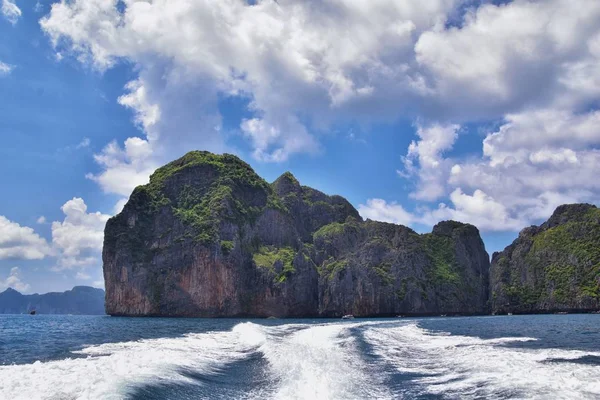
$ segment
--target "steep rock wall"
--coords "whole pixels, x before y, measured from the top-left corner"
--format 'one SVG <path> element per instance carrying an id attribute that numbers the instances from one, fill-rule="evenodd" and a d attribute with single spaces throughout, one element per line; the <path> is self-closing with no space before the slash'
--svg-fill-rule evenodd
<path id="1" fill-rule="evenodd" d="M 559 206 L 550 219 L 541 225 L 529 227 L 521 231 L 518 238 L 503 251 L 493 255 L 490 273 L 491 285 L 491 310 L 496 313 L 531 313 L 565 311 L 588 311 L 600 309 L 600 209 L 586 203 Z"/>
<path id="2" fill-rule="evenodd" d="M 451 221 L 438 224 L 431 234 L 420 235 L 406 227 L 370 221 L 364 222 L 351 204 L 340 196 L 330 196 L 301 184 L 287 172 L 270 185 L 260 177 L 248 165 L 233 155 L 217 155 L 206 152 L 192 152 L 156 171 L 148 184 L 135 189 L 122 212 L 109 220 L 106 226 L 103 256 L 107 313 L 113 315 L 144 316 L 195 316 L 206 317 L 251 316 L 263 317 L 338 316 L 349 313 L 359 316 L 453 313 L 483 313 L 487 311 L 487 299 L 489 259 L 476 227 Z"/>

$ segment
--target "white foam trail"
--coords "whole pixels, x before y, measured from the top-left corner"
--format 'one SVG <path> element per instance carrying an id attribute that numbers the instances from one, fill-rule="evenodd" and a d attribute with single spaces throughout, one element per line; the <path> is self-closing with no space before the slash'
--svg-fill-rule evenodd
<path id="1" fill-rule="evenodd" d="M 261 345 L 267 339 L 263 327 L 252 323 L 242 323 L 234 327 L 232 331 L 189 334 L 183 337 L 142 340 L 133 342 L 111 343 L 88 347 L 78 352 L 89 357 L 46 362 L 37 362 L 25 365 L 0 366 L 0 399 L 122 399 L 131 391 L 136 384 L 151 383 L 168 383 L 172 382 L 198 384 L 180 373 L 182 367 L 202 373 L 210 374 L 227 364 L 247 357 L 249 352 Z"/>
<path id="2" fill-rule="evenodd" d="M 361 324 L 335 324 L 308 326 L 285 336 L 273 337 L 266 341 L 260 349 L 269 364 L 268 373 L 275 383 L 275 387 L 264 389 L 252 394 L 251 398 L 298 399 L 333 399 L 392 398 L 378 378 L 369 373 L 369 367 L 360 356 L 355 337 L 351 335 L 350 329 Z"/>
<path id="3" fill-rule="evenodd" d="M 600 368 L 596 366 L 564 362 L 552 362 L 553 358 L 572 360 L 587 355 L 600 356 L 600 354 L 573 350 L 512 348 L 501 345 L 512 342 L 536 340 L 532 338 L 511 338 L 487 339 L 430 332 L 412 323 L 397 327 L 389 328 L 372 327 L 364 333 L 365 340 L 372 345 L 377 355 L 391 364 L 400 372 L 420 375 L 412 381 L 416 384 L 416 395 L 425 393 L 442 395 L 451 398 L 479 398 L 498 399 L 503 398 L 554 399 L 600 398 Z"/>

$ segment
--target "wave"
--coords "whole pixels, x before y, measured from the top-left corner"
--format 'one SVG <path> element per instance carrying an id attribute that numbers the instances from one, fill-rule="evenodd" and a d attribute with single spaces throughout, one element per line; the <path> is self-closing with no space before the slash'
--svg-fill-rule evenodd
<path id="1" fill-rule="evenodd" d="M 142 396 L 147 392 L 158 398 L 162 392 L 172 397 L 186 392 L 188 398 L 307 399 L 408 398 L 433 397 L 452 398 L 532 398 L 600 398 L 599 365 L 588 361 L 600 359 L 600 354 L 573 350 L 510 347 L 511 343 L 535 340 L 534 338 L 510 337 L 487 339 L 429 331 L 409 321 L 365 322 L 356 321 L 321 324 L 291 324 L 268 326 L 248 322 L 238 324 L 229 331 L 187 334 L 181 337 L 153 339 L 90 346 L 76 352 L 73 358 L 22 365 L 0 366 L 0 399 L 119 399 Z M 180 392 L 170 391 L 174 384 L 186 391 Z"/>
<path id="2" fill-rule="evenodd" d="M 587 356 L 596 356 L 600 354 L 574 350 L 517 348 L 505 346 L 510 343 L 536 340 L 535 338 L 511 337 L 488 339 L 432 332 L 411 323 L 400 326 L 384 328 L 373 327 L 365 330 L 363 335 L 375 354 L 394 368 L 400 374 L 411 377 L 410 384 L 411 397 L 426 395 L 438 395 L 448 398 L 485 398 L 492 399 L 515 398 L 541 399 L 552 398 L 598 398 L 600 394 L 599 370 L 597 366 L 563 362 L 551 362 L 555 360 L 577 360 Z"/>
<path id="3" fill-rule="evenodd" d="M 370 367 L 362 359 L 353 330 L 362 324 L 343 323 L 314 325 L 302 324 L 289 324 L 269 327 L 247 322 L 236 325 L 231 331 L 190 334 L 176 338 L 165 338 L 105 344 L 87 347 L 74 353 L 80 357 L 54 361 L 0 367 L 0 398 L 13 399 L 120 399 L 135 396 L 140 388 L 180 385 L 208 385 L 215 380 L 198 378 L 216 377 L 236 362 L 259 358 L 267 362 L 262 363 L 260 387 L 247 394 L 246 398 L 310 399 L 391 398 L 384 386 L 368 372 Z M 204 390 L 199 397 L 219 397 L 218 393 Z"/>
<path id="4" fill-rule="evenodd" d="M 373 368 L 364 361 L 357 343 L 354 330 L 363 324 L 350 324 L 341 323 L 306 327 L 290 334 L 267 341 L 259 348 L 268 362 L 268 371 L 273 383 L 272 387 L 259 390 L 251 394 L 249 398 L 302 399 L 326 399 L 393 398 L 382 383 L 371 373 Z"/>
<path id="5" fill-rule="evenodd" d="M 74 353 L 85 357 L 21 365 L 0 366 L 0 399 L 121 399 L 134 392 L 136 385 L 151 384 L 170 384 L 175 383 L 195 385 L 200 383 L 183 373 L 186 369 L 207 375 L 216 373 L 225 365 L 245 358 L 263 344 L 267 337 L 263 327 L 252 323 L 240 323 L 229 332 L 211 332 L 187 335 L 177 338 L 150 339 L 130 342 L 110 343 L 88 347 Z"/>

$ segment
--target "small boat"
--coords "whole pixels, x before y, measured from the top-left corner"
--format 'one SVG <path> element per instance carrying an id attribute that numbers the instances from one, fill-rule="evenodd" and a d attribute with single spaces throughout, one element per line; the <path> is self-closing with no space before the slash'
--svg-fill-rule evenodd
<path id="1" fill-rule="evenodd" d="M 514 314 L 510 312 L 506 314 L 509 316 L 512 316 Z"/>
<path id="2" fill-rule="evenodd" d="M 342 319 L 346 320 L 349 319 L 354 319 L 354 316 L 350 314 L 349 314 L 342 316 Z"/>
<path id="3" fill-rule="evenodd" d="M 32 310 L 28 313 L 31 315 L 36 315 L 36 310 Z"/>

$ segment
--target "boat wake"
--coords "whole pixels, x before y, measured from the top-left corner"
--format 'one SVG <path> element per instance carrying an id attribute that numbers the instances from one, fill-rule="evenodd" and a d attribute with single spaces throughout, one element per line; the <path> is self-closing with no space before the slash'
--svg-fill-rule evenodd
<path id="1" fill-rule="evenodd" d="M 40 399 L 209 398 L 284 399 L 355 399 L 370 398 L 385 399 L 434 397 L 449 398 L 598 398 L 600 394 L 598 363 L 588 361 L 600 359 L 600 354 L 571 350 L 530 348 L 511 346 L 519 342 L 531 341 L 536 339 L 511 337 L 488 339 L 428 331 L 412 321 L 359 322 L 352 321 L 316 325 L 306 324 L 288 324 L 276 326 L 265 326 L 249 322 L 239 324 L 229 331 L 196 333 L 178 337 L 103 344 L 84 348 L 68 359 L 20 365 L 0 366 L 0 399 Z M 186 388 L 183 393 L 172 388 Z"/>
<path id="2" fill-rule="evenodd" d="M 600 354 L 571 350 L 510 347 L 510 343 L 533 341 L 537 339 L 524 337 L 510 337 L 491 339 L 454 335 L 441 332 L 432 332 L 420 327 L 415 323 L 387 328 L 375 327 L 364 332 L 365 340 L 372 346 L 375 354 L 394 368 L 398 374 L 411 377 L 407 382 L 412 397 L 427 395 L 439 395 L 445 398 L 472 398 L 502 399 L 511 398 L 544 399 L 550 398 L 563 399 L 600 398 L 600 371 L 596 365 L 582 365 L 578 360 L 587 357 L 596 357 Z"/>
<path id="3" fill-rule="evenodd" d="M 268 373 L 273 383 L 272 387 L 261 389 L 251 393 L 249 397 L 255 399 L 271 398 L 280 399 L 323 399 L 392 398 L 381 380 L 372 374 L 374 368 L 365 362 L 357 343 L 356 330 L 363 324 L 332 324 L 306 327 L 284 336 L 275 337 L 262 345 L 260 350 L 268 362 Z"/>
<path id="4" fill-rule="evenodd" d="M 199 383 L 182 372 L 186 370 L 193 370 L 201 374 L 213 374 L 226 365 L 246 357 L 263 343 L 266 338 L 261 326 L 250 323 L 243 323 L 235 326 L 230 332 L 212 332 L 186 335 L 178 338 L 166 338 L 117 343 L 109 343 L 88 347 L 74 353 L 83 357 L 21 365 L 0 366 L 0 399 L 121 399 L 135 392 L 137 386 L 144 384 L 168 384 L 177 383 L 194 385 Z"/>
<path id="5" fill-rule="evenodd" d="M 316 399 L 391 397 L 378 382 L 370 376 L 361 358 L 351 331 L 357 324 L 307 325 L 298 324 L 268 327 L 248 322 L 236 325 L 231 331 L 190 334 L 177 338 L 168 338 L 104 344 L 85 348 L 74 353 L 83 357 L 22 365 L 0 366 L 0 398 L 15 399 L 115 399 L 133 397 L 142 386 L 205 385 L 207 381 L 194 378 L 222 374 L 228 366 L 259 355 L 267 364 L 266 370 L 261 372 L 266 383 L 260 388 L 249 393 L 242 391 L 236 395 L 248 398 Z M 223 397 L 218 393 L 212 392 L 210 398 Z"/>

